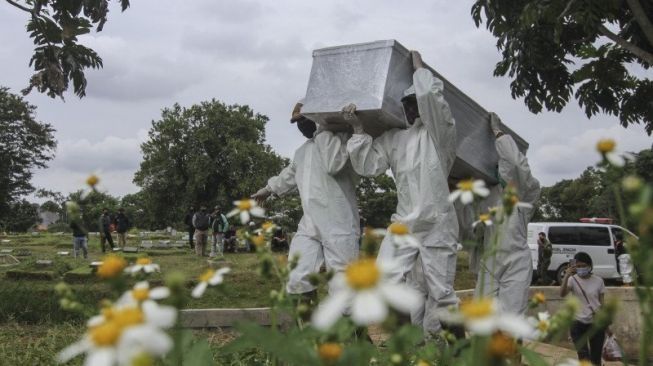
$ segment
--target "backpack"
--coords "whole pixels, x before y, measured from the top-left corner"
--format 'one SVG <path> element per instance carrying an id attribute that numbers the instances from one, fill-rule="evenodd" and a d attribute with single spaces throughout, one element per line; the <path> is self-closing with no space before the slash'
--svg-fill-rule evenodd
<path id="1" fill-rule="evenodd" d="M 196 229 L 203 231 L 208 230 L 209 226 L 210 217 L 208 214 L 199 212 L 197 213 L 196 214 L 196 218 L 195 222 L 196 226 Z"/>

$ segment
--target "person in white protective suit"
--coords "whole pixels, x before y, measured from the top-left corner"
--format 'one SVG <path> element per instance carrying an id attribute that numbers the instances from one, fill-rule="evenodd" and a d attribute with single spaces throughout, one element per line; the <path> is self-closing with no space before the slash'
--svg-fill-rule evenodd
<path id="1" fill-rule="evenodd" d="M 422 244 L 419 248 L 407 246 L 396 247 L 391 237 L 386 236 L 381 245 L 377 261 L 391 260 L 394 264 L 388 280 L 397 283 L 403 281 L 420 256 L 429 298 L 434 305 L 426 309 L 426 317 L 436 319 L 428 314 L 458 303 L 453 287 L 453 280 L 457 257 L 458 225 L 455 210 L 452 203 L 448 201 L 449 192 L 447 178 L 454 162 L 456 154 L 456 128 L 448 104 L 443 97 L 443 83 L 424 67 L 419 52 L 411 51 L 414 70 L 413 85 L 405 92 L 402 101 L 407 120 L 410 125 L 408 129 L 390 129 L 374 140 L 363 131 L 361 122 L 355 117 L 355 105 L 349 105 L 342 110 L 354 129 L 354 133 L 346 145 L 354 170 L 362 176 L 377 176 L 391 169 L 396 182 L 398 198 L 397 209 L 390 220 L 407 225 L 411 233 Z M 437 320 L 428 332 L 435 333 L 441 328 Z"/>
<path id="2" fill-rule="evenodd" d="M 497 298 L 500 308 L 504 311 L 517 314 L 525 314 L 528 304 L 528 291 L 531 281 L 533 269 L 530 250 L 527 244 L 527 226 L 534 211 L 533 205 L 540 197 L 540 184 L 532 175 L 527 159 L 519 150 L 512 136 L 503 133 L 499 117 L 491 112 L 490 117 L 491 126 L 496 138 L 496 149 L 499 157 L 498 170 L 500 184 L 490 189 L 490 195 L 480 205 L 488 208 L 501 206 L 504 187 L 510 184 L 515 188 L 519 201 L 515 206 L 510 216 L 506 217 L 503 224 L 487 226 L 484 233 L 483 242 L 483 250 L 490 254 L 484 261 L 480 261 L 476 291 L 476 296 L 489 296 Z M 492 255 L 491 251 L 496 237 L 496 250 Z"/>
<path id="3" fill-rule="evenodd" d="M 291 122 L 296 122 L 299 129 L 308 140 L 297 149 L 291 163 L 281 171 L 279 175 L 269 179 L 266 186 L 251 197 L 261 201 L 273 193 L 279 196 L 298 190 L 304 212 L 290 245 L 289 258 L 299 255 L 298 265 L 290 273 L 287 291 L 291 294 L 301 294 L 309 301 L 316 299 L 316 286 L 309 282 L 309 275 L 319 272 L 322 263 L 326 264 L 327 269 L 337 272 L 344 271 L 347 264 L 358 258 L 359 218 L 355 188 L 359 179 L 351 166 L 346 148 L 346 142 L 351 133 L 335 133 L 317 128 L 315 123 L 300 114 L 301 102 L 295 108 Z"/>

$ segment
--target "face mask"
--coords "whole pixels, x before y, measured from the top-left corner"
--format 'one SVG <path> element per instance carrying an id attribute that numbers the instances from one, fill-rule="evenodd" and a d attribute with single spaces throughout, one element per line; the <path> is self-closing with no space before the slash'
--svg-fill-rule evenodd
<path id="1" fill-rule="evenodd" d="M 586 268 L 577 268 L 577 274 L 581 277 L 587 277 L 590 273 L 590 268 L 588 267 Z"/>

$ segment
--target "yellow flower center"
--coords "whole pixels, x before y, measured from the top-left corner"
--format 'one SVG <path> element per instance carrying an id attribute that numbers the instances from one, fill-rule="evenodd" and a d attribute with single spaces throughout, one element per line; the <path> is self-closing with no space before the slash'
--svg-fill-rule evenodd
<path id="1" fill-rule="evenodd" d="M 328 362 L 334 362 L 338 360 L 341 356 L 343 351 L 342 346 L 337 343 L 329 343 L 324 343 L 318 346 L 318 354 L 321 360 Z"/>
<path id="2" fill-rule="evenodd" d="M 97 271 L 97 275 L 102 278 L 106 279 L 115 277 L 121 274 L 127 265 L 127 263 L 124 258 L 117 256 L 110 255 L 104 258 L 102 265 L 100 265 Z"/>
<path id="3" fill-rule="evenodd" d="M 215 272 L 214 270 L 210 269 L 209 269 L 203 273 L 203 274 L 199 276 L 199 280 L 203 282 L 207 282 L 214 276 Z"/>
<path id="4" fill-rule="evenodd" d="M 101 312 L 104 317 L 106 321 L 112 320 L 114 316 L 114 312 L 113 308 L 109 307 L 108 307 L 101 309 Z"/>
<path id="5" fill-rule="evenodd" d="M 136 289 L 132 290 L 132 297 L 138 301 L 141 302 L 146 300 L 149 299 L 149 289 L 147 288 L 138 288 L 140 289 Z"/>
<path id="6" fill-rule="evenodd" d="M 597 143 L 596 147 L 599 152 L 603 154 L 605 154 L 611 152 L 615 149 L 616 145 L 616 142 L 612 139 L 602 139 Z"/>
<path id="7" fill-rule="evenodd" d="M 136 307 L 127 308 L 115 311 L 114 316 L 112 321 L 116 323 L 122 327 L 126 327 L 138 324 L 143 323 L 144 319 L 144 314 L 140 309 Z"/>
<path id="8" fill-rule="evenodd" d="M 360 290 L 374 287 L 378 282 L 381 274 L 374 260 L 370 259 L 362 259 L 350 264 L 345 271 L 346 279 L 350 287 L 356 290 Z"/>
<path id="9" fill-rule="evenodd" d="M 86 183 L 91 187 L 92 187 L 96 186 L 99 182 L 99 177 L 98 177 L 94 174 L 92 174 L 87 178 Z"/>
<path id="10" fill-rule="evenodd" d="M 251 237 L 251 241 L 255 246 L 259 248 L 264 246 L 266 244 L 266 240 L 264 236 L 262 235 L 258 235 Z"/>
<path id="11" fill-rule="evenodd" d="M 136 262 L 137 265 L 147 265 L 152 264 L 152 260 L 149 258 L 138 258 Z"/>
<path id="12" fill-rule="evenodd" d="M 93 342 L 94 343 L 99 346 L 107 346 L 114 345 L 117 341 L 122 332 L 122 330 L 120 326 L 114 322 L 108 322 L 93 328 L 90 332 L 90 336 Z"/>
<path id="13" fill-rule="evenodd" d="M 275 226 L 274 223 L 270 221 L 267 221 L 263 223 L 262 226 L 261 226 L 264 231 L 267 231 L 271 229 Z"/>
<path id="14" fill-rule="evenodd" d="M 390 225 L 388 229 L 391 234 L 398 235 L 405 235 L 409 233 L 409 229 L 407 225 L 397 222 L 395 222 Z"/>
<path id="15" fill-rule="evenodd" d="M 533 301 L 539 304 L 542 304 L 546 302 L 546 298 L 544 294 L 541 292 L 536 292 L 533 297 Z"/>
<path id="16" fill-rule="evenodd" d="M 550 324 L 548 320 L 540 320 L 537 325 L 538 330 L 539 330 L 544 333 L 549 329 L 549 326 Z"/>
<path id="17" fill-rule="evenodd" d="M 457 186 L 460 190 L 465 191 L 473 191 L 474 181 L 471 179 L 467 180 L 463 180 L 457 183 Z"/>
<path id="18" fill-rule="evenodd" d="M 431 366 L 429 362 L 421 359 L 417 362 L 416 366 Z"/>
<path id="19" fill-rule="evenodd" d="M 252 207 L 252 205 L 249 199 L 244 199 L 240 201 L 239 200 L 237 206 L 240 211 L 249 211 Z"/>
<path id="20" fill-rule="evenodd" d="M 591 362 L 584 360 L 583 360 L 579 362 L 579 366 L 593 366 Z"/>
<path id="21" fill-rule="evenodd" d="M 516 354 L 517 350 L 517 344 L 513 338 L 501 332 L 496 332 L 498 333 L 493 334 L 488 345 L 488 354 L 494 357 L 505 358 Z"/>
<path id="22" fill-rule="evenodd" d="M 493 300 L 486 298 L 463 302 L 460 306 L 460 311 L 466 319 L 478 319 L 487 317 L 491 315 L 494 311 L 493 306 Z"/>
<path id="23" fill-rule="evenodd" d="M 479 220 L 483 222 L 490 221 L 491 217 L 490 214 L 482 214 L 479 216 Z"/>
<path id="24" fill-rule="evenodd" d="M 510 201 L 510 202 L 513 206 L 517 204 L 519 201 L 518 197 L 516 195 L 512 195 L 512 197 L 511 195 L 509 199 Z"/>

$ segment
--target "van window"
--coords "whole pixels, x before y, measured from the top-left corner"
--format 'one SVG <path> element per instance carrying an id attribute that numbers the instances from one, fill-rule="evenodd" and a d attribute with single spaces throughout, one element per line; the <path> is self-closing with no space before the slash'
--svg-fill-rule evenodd
<path id="1" fill-rule="evenodd" d="M 611 244 L 610 235 L 607 227 L 579 226 L 555 226 L 549 228 L 549 239 L 552 244 L 578 245 L 595 246 L 610 246 Z"/>

